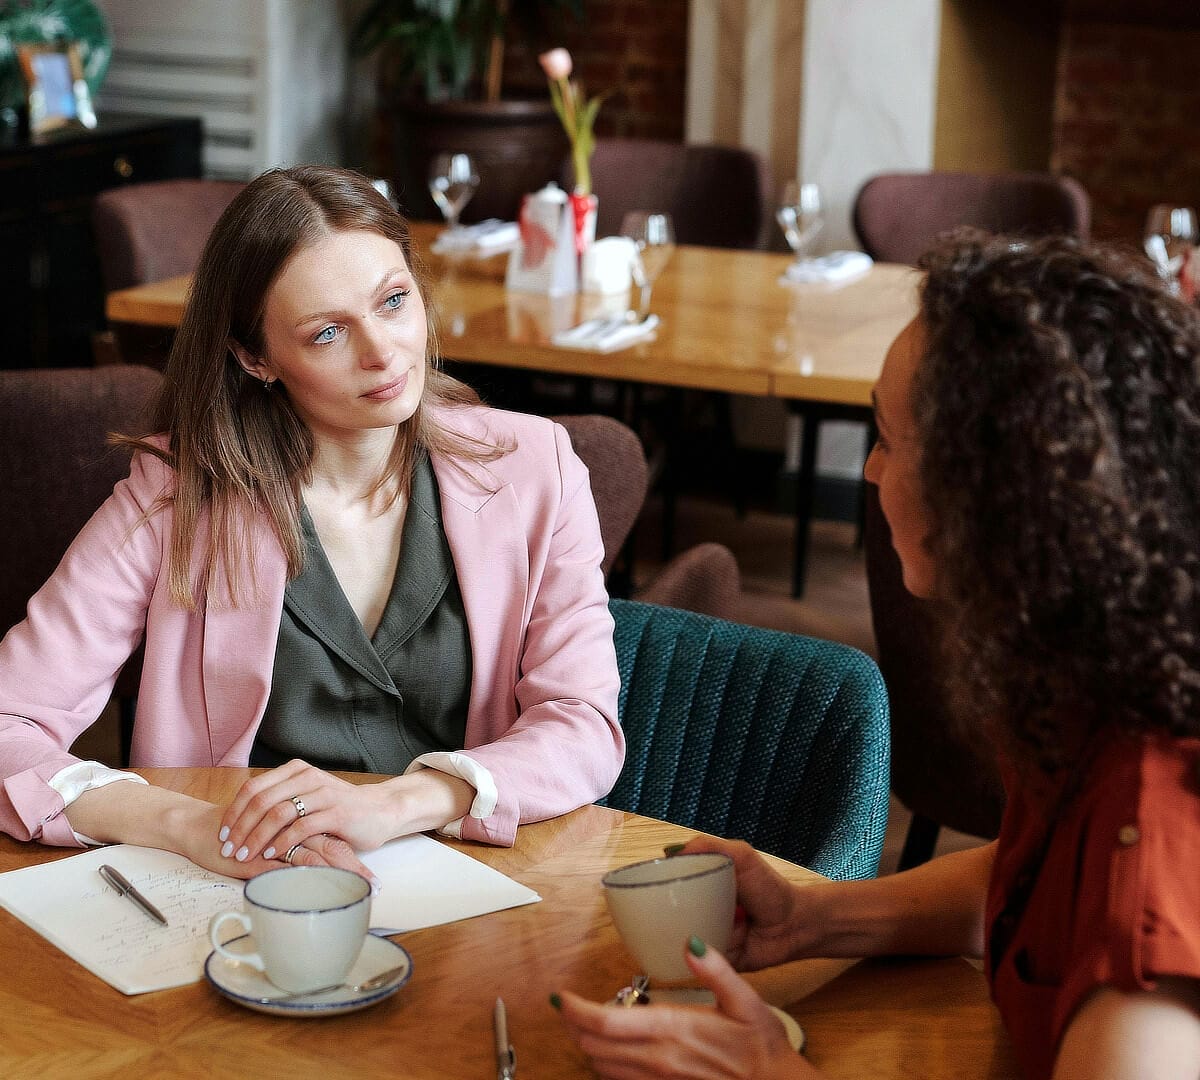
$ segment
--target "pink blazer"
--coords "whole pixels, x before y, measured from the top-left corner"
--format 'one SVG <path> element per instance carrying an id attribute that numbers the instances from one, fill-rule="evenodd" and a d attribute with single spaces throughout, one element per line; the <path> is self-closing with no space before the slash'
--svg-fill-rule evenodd
<path id="1" fill-rule="evenodd" d="M 234 608 L 223 581 L 194 613 L 180 609 L 170 598 L 165 566 L 174 514 L 168 507 L 139 526 L 140 517 L 173 482 L 173 471 L 151 455 L 139 454 L 114 492 L 75 539 L 51 579 L 30 601 L 27 617 L 0 642 L 0 830 L 14 837 L 70 846 L 76 845 L 59 796 L 46 780 L 77 759 L 68 752 L 75 738 L 96 720 L 110 697 L 117 673 L 145 635 L 145 656 L 132 749 L 132 764 L 147 766 L 244 766 L 267 703 L 286 580 L 286 559 L 264 518 L 249 522 L 257 555 L 239 570 L 255 597 Z M 516 449 L 487 465 L 465 467 L 434 457 L 446 535 L 454 558 L 470 633 L 473 672 L 464 750 L 493 773 L 500 797 L 491 817 L 463 820 L 463 837 L 509 846 L 521 822 L 547 819 L 592 801 L 610 790 L 624 762 L 624 741 L 617 719 L 618 674 L 601 564 L 602 542 L 586 469 L 571 449 L 565 430 L 545 419 L 477 407 L 443 410 L 438 419 L 453 429 L 481 439 L 516 442 Z"/>

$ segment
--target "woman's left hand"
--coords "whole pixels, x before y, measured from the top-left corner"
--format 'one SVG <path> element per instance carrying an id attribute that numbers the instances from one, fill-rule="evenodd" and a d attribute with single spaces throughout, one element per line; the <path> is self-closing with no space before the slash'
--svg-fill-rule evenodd
<path id="1" fill-rule="evenodd" d="M 354 850 L 373 850 L 391 838 L 388 801 L 379 784 L 355 785 L 297 759 L 244 782 L 223 815 L 220 830 L 214 841 L 225 859 L 244 862 L 260 856 L 266 859 L 281 859 L 301 843 L 315 850 L 329 838 L 337 838 L 341 846 L 333 863 L 370 877 L 368 869 L 354 856 Z M 296 848 L 291 862 L 305 863 L 305 848 Z"/>
<path id="2" fill-rule="evenodd" d="M 664 1077 L 728 1080 L 751 1078 L 815 1078 L 820 1074 L 791 1047 L 781 1023 L 767 1005 L 715 949 L 707 949 L 701 958 L 687 952 L 687 962 L 694 975 L 716 995 L 716 1007 L 654 1005 L 623 1008 L 593 1003 L 571 993 L 561 994 L 563 1020 L 598 1074 L 608 1080 L 659 1080 Z"/>
<path id="3" fill-rule="evenodd" d="M 373 850 L 394 837 L 444 825 L 467 812 L 475 791 L 467 781 L 430 769 L 376 783 L 355 785 L 296 758 L 244 783 L 223 815 L 219 835 L 214 839 L 224 857 L 244 861 L 255 858 L 280 859 L 298 843 L 315 850 L 325 845 L 325 836 L 338 839 L 354 850 Z M 369 871 L 349 851 L 350 864 L 343 854 L 335 863 L 370 877 Z"/>

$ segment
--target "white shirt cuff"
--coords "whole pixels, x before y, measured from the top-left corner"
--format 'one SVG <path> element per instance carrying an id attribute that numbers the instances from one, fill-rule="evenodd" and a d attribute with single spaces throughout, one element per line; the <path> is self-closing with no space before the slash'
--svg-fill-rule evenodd
<path id="1" fill-rule="evenodd" d="M 473 758 L 458 752 L 432 752 L 421 755 L 412 761 L 405 771 L 405 775 L 427 767 L 455 776 L 468 782 L 475 788 L 476 794 L 467 816 L 478 819 L 488 818 L 494 811 L 498 800 L 498 794 L 494 779 L 490 771 Z M 446 824 L 437 830 L 440 834 L 460 840 L 463 817 Z"/>
<path id="2" fill-rule="evenodd" d="M 48 785 L 60 795 L 66 808 L 87 791 L 106 786 L 111 783 L 121 781 L 134 781 L 144 785 L 149 782 L 136 774 L 115 770 L 97 761 L 81 761 L 66 767 L 49 778 Z M 77 841 L 86 846 L 97 846 L 101 843 L 72 830 Z"/>

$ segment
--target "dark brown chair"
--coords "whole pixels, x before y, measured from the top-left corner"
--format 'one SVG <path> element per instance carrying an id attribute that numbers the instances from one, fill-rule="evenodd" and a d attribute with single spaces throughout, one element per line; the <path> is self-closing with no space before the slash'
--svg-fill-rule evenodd
<path id="1" fill-rule="evenodd" d="M 623 549 L 644 502 L 648 484 L 648 468 L 642 444 L 633 431 L 621 422 L 603 415 L 572 415 L 553 418 L 567 429 L 576 453 L 588 468 L 605 550 L 602 566 L 607 576 Z M 633 599 L 735 620 L 741 582 L 735 558 L 728 548 L 716 543 L 701 543 L 674 557 L 648 585 L 636 592 Z"/>
<path id="2" fill-rule="evenodd" d="M 988 175 L 936 171 L 884 174 L 868 179 L 854 200 L 853 225 L 863 249 L 877 261 L 912 264 L 939 234 L 953 227 L 967 225 L 998 233 L 1033 236 L 1060 233 L 1087 239 L 1090 231 L 1090 200 L 1083 186 L 1069 177 L 1023 172 Z"/>
<path id="3" fill-rule="evenodd" d="M 913 814 L 898 868 L 906 869 L 931 857 L 941 825 L 988 839 L 997 835 L 1004 798 L 993 751 L 968 707 L 951 700 L 941 677 L 937 643 L 937 619 L 931 605 L 912 596 L 904 587 L 899 560 L 892 545 L 890 530 L 880 507 L 877 486 L 865 485 L 865 557 L 878 663 L 888 689 L 891 718 L 891 791 Z"/>
<path id="4" fill-rule="evenodd" d="M 772 185 L 765 163 L 759 154 L 744 148 L 643 139 L 599 138 L 591 160 L 592 188 L 598 198 L 597 237 L 618 234 L 624 213 L 635 210 L 670 212 L 678 242 L 727 248 L 762 248 L 772 217 Z M 573 175 L 569 162 L 564 167 L 563 182 L 568 191 L 573 184 Z"/>
<path id="5" fill-rule="evenodd" d="M 94 200 L 92 214 L 93 230 L 106 293 L 193 272 L 214 224 L 244 184 L 239 182 L 197 179 L 181 179 L 134 184 L 105 191 Z M 162 368 L 172 335 L 169 330 L 120 324 L 112 327 L 121 359 Z"/>
<path id="6" fill-rule="evenodd" d="M 25 617 L 27 602 L 52 573 L 73 538 L 129 469 L 129 454 L 105 444 L 108 432 L 143 434 L 148 417 L 147 406 L 160 387 L 161 375 L 142 366 L 121 365 L 91 369 L 0 370 L 0 518 L 5 524 L 0 537 L 0 636 Z M 127 752 L 141 659 L 127 663 L 115 687 L 122 711 L 122 744 Z"/>
<path id="7" fill-rule="evenodd" d="M 111 291 L 192 272 L 208 237 L 219 216 L 245 184 L 239 182 L 196 179 L 182 179 L 133 184 L 100 193 L 93 203 L 93 226 L 105 289 Z"/>

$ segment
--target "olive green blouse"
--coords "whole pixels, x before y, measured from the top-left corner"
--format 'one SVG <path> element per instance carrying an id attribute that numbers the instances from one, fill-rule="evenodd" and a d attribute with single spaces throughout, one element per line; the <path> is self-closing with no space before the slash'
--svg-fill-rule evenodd
<path id="1" fill-rule="evenodd" d="M 302 511 L 302 526 L 307 548 L 304 572 L 287 584 L 268 704 L 251 752 L 251 766 L 274 767 L 296 756 L 322 768 L 400 774 L 421 753 L 463 749 L 471 678 L 470 639 L 454 564 L 443 528 L 436 476 L 426 454 L 415 468 L 395 577 L 379 626 L 370 639 L 347 600 L 323 550 L 307 508 Z"/>

